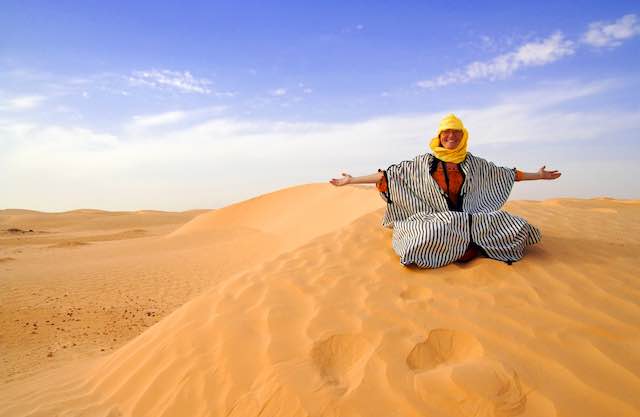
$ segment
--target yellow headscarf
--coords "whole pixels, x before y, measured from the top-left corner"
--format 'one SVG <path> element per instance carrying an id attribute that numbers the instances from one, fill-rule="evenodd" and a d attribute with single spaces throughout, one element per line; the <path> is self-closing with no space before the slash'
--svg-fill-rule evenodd
<path id="1" fill-rule="evenodd" d="M 460 163 L 466 158 L 467 150 L 468 131 L 464 127 L 461 120 L 457 118 L 454 114 L 449 114 L 441 120 L 437 135 L 430 142 L 430 147 L 435 157 L 446 162 Z M 448 129 L 463 130 L 463 136 L 458 146 L 452 150 L 447 149 L 441 146 L 439 136 L 442 131 Z"/>

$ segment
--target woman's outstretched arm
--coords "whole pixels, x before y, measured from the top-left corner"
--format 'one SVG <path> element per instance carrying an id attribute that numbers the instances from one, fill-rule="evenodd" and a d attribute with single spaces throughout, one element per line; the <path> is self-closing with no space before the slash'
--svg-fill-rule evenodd
<path id="1" fill-rule="evenodd" d="M 341 186 L 349 184 L 364 184 L 371 183 L 375 184 L 384 176 L 383 172 L 378 172 L 370 175 L 357 177 L 353 177 L 346 173 L 342 173 L 343 178 L 335 179 L 331 179 L 329 182 L 335 186 Z"/>
<path id="2" fill-rule="evenodd" d="M 559 178 L 562 174 L 556 170 L 549 171 L 545 170 L 546 166 L 542 166 L 538 171 L 533 173 L 523 172 L 519 172 L 518 177 L 518 181 L 529 180 L 542 180 L 540 179 L 549 180 L 553 180 Z"/>

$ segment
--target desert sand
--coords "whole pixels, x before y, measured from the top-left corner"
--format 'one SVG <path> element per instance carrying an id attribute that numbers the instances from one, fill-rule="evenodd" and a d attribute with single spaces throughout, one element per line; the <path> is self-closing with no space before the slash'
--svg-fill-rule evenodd
<path id="1" fill-rule="evenodd" d="M 402 266 L 391 246 L 391 231 L 380 225 L 385 204 L 372 187 L 311 184 L 278 191 L 213 211 L 197 210 L 181 213 L 76 211 L 56 214 L 17 210 L 0 210 L 0 416 L 589 416 L 640 416 L 640 200 L 566 199 L 509 202 L 504 209 L 524 217 L 543 231 L 543 242 L 527 249 L 524 259 L 511 265 L 483 258 L 430 271 Z"/>

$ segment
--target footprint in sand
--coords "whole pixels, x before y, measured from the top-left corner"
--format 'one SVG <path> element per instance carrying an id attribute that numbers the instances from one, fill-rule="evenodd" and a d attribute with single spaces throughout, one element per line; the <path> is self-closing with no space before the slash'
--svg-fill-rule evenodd
<path id="1" fill-rule="evenodd" d="M 360 383 L 364 375 L 364 368 L 372 354 L 374 348 L 369 341 L 362 336 L 346 334 L 333 335 L 321 341 L 315 343 L 311 352 L 311 357 L 314 364 L 326 382 L 339 388 L 344 395 Z"/>
<path id="2" fill-rule="evenodd" d="M 525 412 L 529 398 L 522 385 L 518 374 L 514 371 L 508 372 L 501 363 L 486 359 L 467 362 L 454 368 L 450 374 L 451 382 L 464 393 L 464 399 L 459 402 L 462 413 L 467 415 L 472 412 L 479 416 L 504 417 L 516 416 Z M 538 416 L 549 415 L 548 413 L 536 414 Z M 535 409 L 541 410 L 543 408 L 536 405 Z"/>
<path id="3" fill-rule="evenodd" d="M 475 337 L 463 332 L 450 329 L 435 329 L 430 331 L 426 340 L 415 345 L 406 359 L 407 364 L 415 373 L 415 387 L 418 395 L 431 405 L 444 409 L 457 410 L 454 414 L 493 417 L 517 416 L 529 411 L 533 414 L 526 415 L 555 416 L 554 404 L 541 395 L 525 390 L 516 371 L 506 369 L 502 363 L 485 357 L 483 347 Z"/>
<path id="4" fill-rule="evenodd" d="M 442 364 L 452 364 L 459 363 L 466 360 L 480 358 L 484 352 L 482 347 L 476 338 L 466 333 L 449 329 L 436 329 L 431 330 L 426 340 L 415 345 L 407 357 L 406 362 L 410 369 L 417 371 L 431 370 Z"/>

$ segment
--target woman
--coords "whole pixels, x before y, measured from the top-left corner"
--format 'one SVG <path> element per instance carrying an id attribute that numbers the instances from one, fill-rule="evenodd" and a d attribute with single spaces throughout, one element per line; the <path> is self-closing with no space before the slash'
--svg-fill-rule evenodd
<path id="1" fill-rule="evenodd" d="M 538 242 L 541 237 L 540 231 L 521 218 L 500 210 L 507 199 L 515 181 L 546 179 L 550 180 L 558 178 L 561 174 L 557 171 L 547 171 L 544 166 L 534 173 L 521 172 L 515 169 L 503 168 L 467 152 L 468 133 L 460 120 L 452 113 L 441 120 L 437 136 L 430 141 L 431 154 L 420 155 L 412 160 L 393 165 L 372 175 L 356 177 L 343 173 L 343 178 L 329 181 L 336 186 L 351 184 L 374 183 L 387 203 L 383 221 L 385 227 L 393 228 L 392 244 L 402 264 L 430 268 L 440 267 L 455 261 L 466 262 L 481 254 L 510 264 L 522 258 L 524 247 Z"/>

